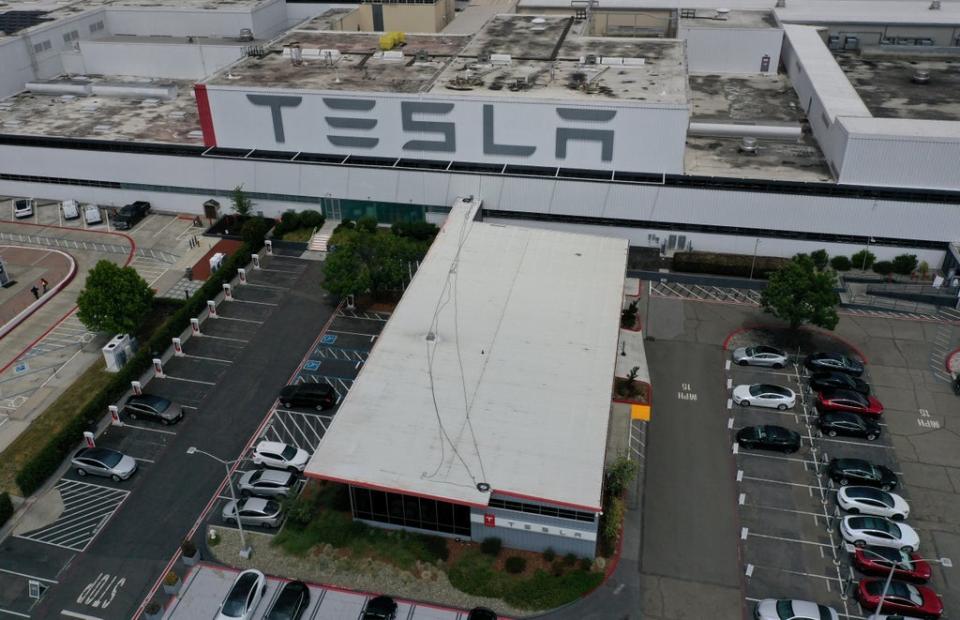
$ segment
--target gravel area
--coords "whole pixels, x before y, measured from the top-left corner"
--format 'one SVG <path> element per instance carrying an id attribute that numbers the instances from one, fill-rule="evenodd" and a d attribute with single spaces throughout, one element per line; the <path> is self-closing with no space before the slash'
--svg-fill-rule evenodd
<path id="1" fill-rule="evenodd" d="M 285 554 L 281 549 L 270 544 L 272 536 L 256 533 L 246 533 L 247 542 L 254 550 L 248 561 L 239 557 L 239 532 L 228 528 L 216 528 L 222 542 L 208 550 L 214 560 L 239 569 L 256 568 L 268 574 L 366 592 L 386 593 L 396 597 L 464 609 L 483 606 L 495 609 L 498 613 L 516 617 L 532 615 L 538 612 L 513 608 L 501 600 L 471 596 L 456 589 L 450 584 L 444 571 L 433 565 L 419 562 L 416 569 L 420 576 L 387 564 L 368 559 L 338 558 L 330 545 L 315 548 L 308 554 L 301 557 Z"/>

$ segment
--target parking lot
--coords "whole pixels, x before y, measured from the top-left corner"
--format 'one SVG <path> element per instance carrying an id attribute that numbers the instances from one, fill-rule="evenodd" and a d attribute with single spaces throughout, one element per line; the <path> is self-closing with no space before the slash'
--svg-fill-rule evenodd
<path id="1" fill-rule="evenodd" d="M 281 442 L 305 450 L 312 455 L 317 450 L 342 400 L 349 390 L 390 315 L 386 312 L 364 312 L 341 307 L 323 332 L 317 336 L 315 344 L 294 373 L 291 384 L 312 383 L 328 383 L 337 394 L 337 401 L 333 408 L 322 411 L 305 408 L 284 408 L 277 402 L 252 445 L 264 440 Z M 224 506 L 231 499 L 226 488 L 212 506 L 207 519 L 209 525 L 219 527 L 236 527 L 224 522 L 221 517 Z M 245 453 L 235 468 L 232 479 L 235 484 L 244 471 L 257 468 Z M 246 525 L 245 528 L 267 534 L 276 533 L 277 529 Z M 249 285 L 241 289 L 245 296 L 252 291 L 269 291 L 270 289 L 257 288 L 249 289 Z"/>
<path id="2" fill-rule="evenodd" d="M 236 575 L 236 571 L 200 563 L 186 578 L 181 595 L 170 605 L 164 616 L 164 620 L 193 620 L 197 618 L 214 618 Z M 310 603 L 302 616 L 303 620 L 355 620 L 360 617 L 369 596 L 309 583 Z M 397 619 L 412 620 L 466 620 L 466 612 L 406 601 L 398 600 Z M 285 582 L 279 579 L 268 577 L 267 589 L 252 618 L 260 618 L 264 616 Z"/>

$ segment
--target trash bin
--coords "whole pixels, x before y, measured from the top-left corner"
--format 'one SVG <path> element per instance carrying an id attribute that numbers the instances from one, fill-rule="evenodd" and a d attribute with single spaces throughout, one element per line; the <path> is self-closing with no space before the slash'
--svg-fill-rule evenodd
<path id="1" fill-rule="evenodd" d="M 192 281 L 193 279 L 193 271 L 192 267 L 186 267 L 185 270 L 184 277 L 188 280 Z"/>

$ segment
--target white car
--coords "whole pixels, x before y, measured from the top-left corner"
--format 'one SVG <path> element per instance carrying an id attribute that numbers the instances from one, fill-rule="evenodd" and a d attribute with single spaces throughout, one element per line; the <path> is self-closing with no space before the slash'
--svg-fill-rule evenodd
<path id="1" fill-rule="evenodd" d="M 216 620 L 250 620 L 253 616 L 256 609 L 266 589 L 266 580 L 263 573 L 253 568 L 239 573 L 221 605 Z"/>
<path id="2" fill-rule="evenodd" d="M 262 441 L 255 447 L 252 460 L 255 464 L 271 468 L 302 472 L 305 468 L 310 457 L 308 452 L 293 446 L 279 442 L 267 441 Z"/>
<path id="3" fill-rule="evenodd" d="M 732 396 L 735 403 L 743 407 L 752 406 L 764 407 L 784 410 L 794 407 L 796 400 L 796 395 L 790 388 L 768 384 L 755 384 L 751 385 L 739 385 L 734 388 Z"/>
<path id="4" fill-rule="evenodd" d="M 899 614 L 888 615 L 886 614 L 870 614 L 866 620 L 923 620 L 914 616 L 906 616 Z"/>
<path id="5" fill-rule="evenodd" d="M 24 199 L 15 199 L 13 203 L 13 214 L 15 219 L 21 219 L 31 217 L 34 215 L 34 199 L 30 198 Z"/>
<path id="6" fill-rule="evenodd" d="M 755 620 L 839 620 L 839 615 L 833 608 L 810 601 L 785 599 L 763 599 L 757 603 L 754 615 Z"/>
<path id="7" fill-rule="evenodd" d="M 899 549 L 907 553 L 911 553 L 919 549 L 919 536 L 914 529 L 903 523 L 897 523 L 881 517 L 871 516 L 847 516 L 842 519 L 840 525 L 840 534 L 847 543 L 860 547 L 870 545 Z"/>
<path id="8" fill-rule="evenodd" d="M 909 505 L 901 496 L 872 487 L 860 486 L 846 486 L 839 489 L 837 493 L 837 503 L 844 510 L 852 514 L 861 514 L 885 517 L 898 521 L 906 519 L 909 515 Z"/>
<path id="9" fill-rule="evenodd" d="M 103 221 L 100 209 L 96 204 L 86 204 L 83 208 L 84 219 L 87 225 L 95 225 L 102 224 Z"/>
<path id="10" fill-rule="evenodd" d="M 777 369 L 784 368 L 788 362 L 788 358 L 785 352 L 770 346 L 760 345 L 761 346 L 743 347 L 735 349 L 732 354 L 732 358 L 737 365 L 746 366 L 763 366 L 772 367 Z"/>
<path id="11" fill-rule="evenodd" d="M 74 200 L 65 200 L 61 202 L 61 208 L 64 220 L 71 220 L 78 219 L 80 216 L 80 206 L 78 202 Z"/>

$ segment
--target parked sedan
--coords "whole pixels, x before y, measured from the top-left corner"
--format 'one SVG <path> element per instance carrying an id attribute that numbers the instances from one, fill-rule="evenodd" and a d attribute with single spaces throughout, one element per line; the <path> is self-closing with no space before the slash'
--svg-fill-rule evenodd
<path id="1" fill-rule="evenodd" d="M 914 582 L 925 583 L 932 577 L 932 571 L 930 565 L 917 554 L 909 554 L 897 549 L 870 546 L 863 548 L 858 548 L 854 554 L 854 564 L 857 569 L 864 574 L 882 577 L 890 576 L 891 567 L 895 566 L 893 576 L 898 579 Z"/>
<path id="2" fill-rule="evenodd" d="M 872 487 L 860 486 L 846 486 L 840 488 L 837 494 L 837 503 L 844 510 L 852 514 L 864 514 L 884 517 L 896 520 L 904 520 L 909 514 L 909 505 L 901 496 Z"/>
<path id="3" fill-rule="evenodd" d="M 734 388 L 732 395 L 734 403 L 744 407 L 755 406 L 785 410 L 793 407 L 796 402 L 796 395 L 790 388 L 768 384 L 755 384 L 753 385 L 739 385 Z"/>
<path id="4" fill-rule="evenodd" d="M 276 497 L 285 498 L 291 494 L 294 490 L 298 479 L 296 474 L 288 471 L 269 469 L 261 469 L 242 472 L 238 484 L 239 491 L 244 498 L 252 495 L 262 497 Z"/>
<path id="5" fill-rule="evenodd" d="M 236 578 L 232 586 L 220 607 L 216 620 L 250 620 L 266 589 L 266 579 L 263 573 L 253 568 L 240 573 Z"/>
<path id="6" fill-rule="evenodd" d="M 474 607 L 469 613 L 466 620 L 498 620 L 498 615 L 491 609 L 483 607 Z"/>
<path id="7" fill-rule="evenodd" d="M 877 465 L 863 459 L 841 458 L 833 458 L 828 465 L 828 474 L 833 481 L 841 486 L 856 485 L 865 485 L 879 488 L 885 491 L 890 491 L 897 487 L 898 481 L 896 474 L 888 468 L 882 465 Z"/>
<path id="8" fill-rule="evenodd" d="M 360 620 L 393 620 L 396 616 L 397 608 L 397 604 L 391 597 L 385 596 L 377 596 L 367 602 Z"/>
<path id="9" fill-rule="evenodd" d="M 310 456 L 305 450 L 284 443 L 271 441 L 260 441 L 255 448 L 252 460 L 257 465 L 297 472 L 302 472 L 305 468 Z"/>
<path id="10" fill-rule="evenodd" d="M 871 442 L 881 435 L 881 428 L 878 423 L 853 413 L 837 411 L 821 413 L 818 418 L 817 425 L 823 434 L 834 438 L 839 435 L 864 438 Z"/>
<path id="11" fill-rule="evenodd" d="M 865 609 L 893 613 L 902 613 L 917 617 L 932 619 L 939 618 L 943 612 L 943 604 L 936 592 L 928 586 L 911 584 L 903 581 L 892 580 L 887 587 L 884 578 L 868 578 L 860 580 L 857 591 L 857 599 Z M 882 606 L 879 602 L 883 595 L 883 601 Z"/>
<path id="12" fill-rule="evenodd" d="M 843 411 L 872 416 L 880 416 L 885 409 L 878 399 L 872 396 L 865 396 L 852 390 L 842 389 L 830 389 L 819 392 L 817 396 L 816 406 L 819 411 Z"/>
<path id="13" fill-rule="evenodd" d="M 763 366 L 772 367 L 778 369 L 785 367 L 788 361 L 787 353 L 783 351 L 770 346 L 760 345 L 761 346 L 743 347 L 735 349 L 732 354 L 732 358 L 737 365 L 746 366 Z"/>
<path id="14" fill-rule="evenodd" d="M 831 353 L 819 352 L 806 356 L 804 364 L 809 371 L 834 371 L 843 372 L 857 377 L 861 376 L 864 370 L 863 364 L 860 361 L 839 353 Z"/>
<path id="15" fill-rule="evenodd" d="M 224 507 L 221 516 L 224 521 L 236 523 L 238 521 L 244 525 L 254 525 L 272 528 L 279 526 L 282 520 L 282 509 L 279 503 L 273 500 L 255 497 L 251 497 L 237 501 L 228 501 Z"/>
<path id="16" fill-rule="evenodd" d="M 284 408 L 296 407 L 305 407 L 323 410 L 333 407 L 336 403 L 337 395 L 333 387 L 326 383 L 305 383 L 301 384 L 284 386 L 279 395 L 279 401 Z"/>
<path id="17" fill-rule="evenodd" d="M 308 586 L 300 581 L 290 581 L 284 585 L 266 615 L 264 620 L 299 620 L 306 610 L 310 603 L 310 594 Z"/>
<path id="18" fill-rule="evenodd" d="M 828 372 L 818 372 L 813 374 L 809 380 L 809 384 L 812 390 L 818 392 L 830 389 L 841 389 L 852 390 L 864 395 L 869 395 L 871 390 L 869 385 L 861 379 L 839 371 L 832 371 Z"/>
<path id="19" fill-rule="evenodd" d="M 880 517 L 866 516 L 847 516 L 842 519 L 840 525 L 840 534 L 847 543 L 860 547 L 868 545 L 888 547 L 911 553 L 919 548 L 919 537 L 914 529 L 903 523 L 897 523 Z"/>
<path id="20" fill-rule="evenodd" d="M 736 436 L 737 442 L 743 447 L 749 449 L 761 449 L 779 451 L 790 453 L 796 452 L 800 447 L 800 434 L 780 426 L 767 425 L 745 427 L 739 430 Z"/>
<path id="21" fill-rule="evenodd" d="M 123 413 L 133 421 L 141 418 L 152 419 L 166 425 L 178 422 L 183 418 L 183 411 L 182 407 L 165 398 L 149 394 L 132 395 L 124 405 Z"/>
<path id="22" fill-rule="evenodd" d="M 137 469 L 137 463 L 132 457 L 125 455 L 118 451 L 107 448 L 93 447 L 95 448 L 82 448 L 75 453 L 71 461 L 72 466 L 76 468 L 77 475 L 84 476 L 88 474 L 100 476 L 109 477 L 115 482 L 129 479 Z"/>
<path id="23" fill-rule="evenodd" d="M 758 602 L 754 614 L 755 620 L 839 620 L 839 615 L 833 608 L 810 601 L 785 599 L 763 599 Z"/>

